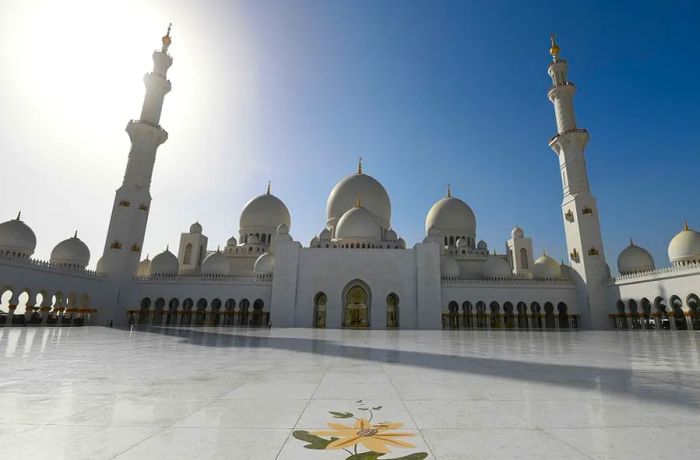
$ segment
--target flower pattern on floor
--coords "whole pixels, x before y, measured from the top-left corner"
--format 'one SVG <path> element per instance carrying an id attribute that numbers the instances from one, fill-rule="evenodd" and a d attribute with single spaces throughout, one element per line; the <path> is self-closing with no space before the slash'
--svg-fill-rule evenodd
<path id="1" fill-rule="evenodd" d="M 388 458 L 383 456 L 391 452 L 391 448 L 415 448 L 415 445 L 402 439 L 416 436 L 415 433 L 393 431 L 402 427 L 403 423 L 387 421 L 372 423 L 377 412 L 381 410 L 383 406 L 366 407 L 362 400 L 357 400 L 357 410 L 366 413 L 366 417 L 356 416 L 351 412 L 329 411 L 334 418 L 341 419 L 355 419 L 352 425 L 334 422 L 327 422 L 329 430 L 310 431 L 300 430 L 292 432 L 295 438 L 307 443 L 306 448 L 320 450 L 342 450 L 348 455 L 345 460 L 423 460 L 429 455 L 425 452 L 413 453 L 405 456 Z M 358 447 L 368 449 L 366 452 L 358 451 Z"/>

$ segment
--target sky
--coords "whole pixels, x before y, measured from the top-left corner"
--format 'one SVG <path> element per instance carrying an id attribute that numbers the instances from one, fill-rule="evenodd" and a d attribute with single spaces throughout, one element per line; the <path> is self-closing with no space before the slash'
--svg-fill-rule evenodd
<path id="1" fill-rule="evenodd" d="M 431 205 L 446 194 L 446 183 L 475 210 L 478 236 L 501 253 L 516 223 L 534 240 L 535 250 L 565 260 L 566 250 L 560 207 L 562 198 L 558 159 L 546 143 L 555 132 L 554 112 L 548 98 L 549 33 L 555 32 L 577 92 L 575 102 L 578 124 L 592 134 L 586 152 L 591 188 L 598 201 L 607 261 L 615 271 L 617 256 L 631 238 L 652 252 L 658 266 L 668 265 L 666 246 L 687 219 L 690 226 L 700 230 L 700 167 L 699 4 L 695 2 L 595 1 L 271 1 L 182 1 L 4 0 L 0 6 L 0 165 L 0 221 L 14 218 L 19 210 L 38 237 L 35 257 L 47 260 L 53 245 L 77 232 L 91 250 L 93 268 L 102 251 L 115 191 L 122 181 L 130 144 L 124 129 L 128 120 L 139 116 L 144 93 L 142 76 L 152 68 L 151 54 L 172 21 L 172 92 L 166 96 L 161 122 L 170 139 L 159 148 L 151 190 L 153 199 L 143 252 L 153 255 L 178 244 L 179 235 L 198 219 L 213 249 L 238 233 L 239 213 L 248 200 L 264 192 L 268 182 L 291 211 L 293 236 L 306 245 L 324 226 L 326 198 L 335 183 L 356 170 L 357 157 L 364 157 L 364 171 L 383 183 L 392 201 L 392 226 L 411 245 L 423 240 L 425 216 Z"/>

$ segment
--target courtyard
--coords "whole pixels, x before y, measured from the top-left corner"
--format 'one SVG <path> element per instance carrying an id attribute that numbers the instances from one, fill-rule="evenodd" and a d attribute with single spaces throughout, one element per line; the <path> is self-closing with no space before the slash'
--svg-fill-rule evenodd
<path id="1" fill-rule="evenodd" d="M 529 458 L 584 459 L 697 458 L 697 434 L 700 429 L 700 336 L 690 331 L 591 331 L 459 330 L 453 331 L 290 329 L 164 328 L 129 330 L 98 327 L 0 328 L 0 458 L 40 458 L 133 459 L 140 458 L 321 459 L 504 459 Z"/>

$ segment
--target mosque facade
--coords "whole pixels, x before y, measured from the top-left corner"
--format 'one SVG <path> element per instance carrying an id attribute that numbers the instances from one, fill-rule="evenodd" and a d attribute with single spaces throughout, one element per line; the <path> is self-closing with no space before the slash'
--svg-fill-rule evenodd
<path id="1" fill-rule="evenodd" d="M 380 182 L 362 170 L 361 160 L 357 171 L 339 180 L 328 196 L 325 222 L 319 223 L 319 232 L 306 243 L 295 240 L 291 235 L 292 217 L 284 202 L 270 191 L 251 199 L 241 211 L 238 233 L 215 250 L 197 221 L 181 235 L 179 247 L 142 260 L 142 246 L 151 209 L 150 185 L 158 147 L 167 140 L 168 134 L 159 124 L 165 96 L 172 88 L 166 74 L 173 61 L 168 51 L 171 41 L 170 30 L 153 56 L 153 71 L 145 76 L 146 93 L 140 118 L 126 124 L 132 144 L 123 181 L 115 195 L 109 228 L 96 270 L 89 270 L 90 249 L 75 235 L 57 244 L 48 262 L 32 258 L 37 237 L 20 216 L 0 224 L 0 294 L 8 306 L 0 317 L 3 324 L 128 323 L 171 326 L 206 325 L 210 326 L 423 329 L 519 328 L 523 329 L 612 328 L 700 329 L 700 234 L 686 225 L 668 245 L 669 266 L 658 269 L 650 253 L 632 242 L 617 258 L 618 277 L 612 277 L 605 255 L 596 200 L 589 185 L 584 152 L 590 134 L 577 125 L 573 102 L 576 87 L 568 78 L 568 64 L 552 37 L 551 60 L 547 70 L 553 84 L 547 94 L 555 109 L 556 133 L 548 142 L 559 161 L 563 193 L 561 210 L 569 260 L 561 264 L 545 254 L 535 258 L 532 238 L 520 227 L 513 228 L 500 254 L 477 236 L 476 216 L 469 205 L 449 191 L 427 211 L 424 239 L 410 247 L 392 225 L 390 196 Z"/>

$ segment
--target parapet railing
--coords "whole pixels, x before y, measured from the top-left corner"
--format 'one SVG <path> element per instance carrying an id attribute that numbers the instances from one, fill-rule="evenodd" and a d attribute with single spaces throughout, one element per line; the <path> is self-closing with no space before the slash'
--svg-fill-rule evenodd
<path id="1" fill-rule="evenodd" d="M 220 274 L 204 274 L 192 272 L 182 272 L 177 274 L 159 274 L 137 275 L 132 278 L 136 281 L 167 282 L 182 282 L 186 283 L 199 282 L 219 282 L 224 283 L 236 281 L 251 281 L 261 283 L 272 283 L 272 274 L 257 275 L 250 277 L 236 275 Z"/>
<path id="2" fill-rule="evenodd" d="M 546 286 L 573 287 L 574 285 L 570 279 L 558 278 L 537 278 L 537 279 L 521 277 L 488 278 L 484 277 L 479 278 L 473 277 L 464 277 L 443 275 L 441 278 L 442 285 L 473 286 L 520 286 L 524 287 L 541 286 Z"/>
<path id="3" fill-rule="evenodd" d="M 27 267 L 33 269 L 38 269 L 44 271 L 49 271 L 59 273 L 76 275 L 98 279 L 103 279 L 107 275 L 96 271 L 64 264 L 54 263 L 47 261 L 31 258 L 20 257 L 4 255 L 0 255 L 0 263 L 10 265 L 21 267 Z"/>
<path id="4" fill-rule="evenodd" d="M 658 278 L 665 278 L 679 275 L 694 274 L 700 274 L 700 263 L 689 262 L 685 265 L 668 267 L 647 271 L 627 274 L 611 278 L 610 283 L 615 284 L 629 282 L 652 280 Z"/>

